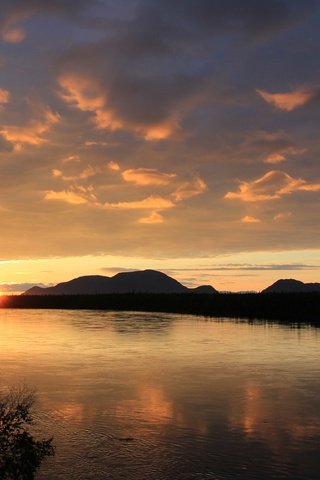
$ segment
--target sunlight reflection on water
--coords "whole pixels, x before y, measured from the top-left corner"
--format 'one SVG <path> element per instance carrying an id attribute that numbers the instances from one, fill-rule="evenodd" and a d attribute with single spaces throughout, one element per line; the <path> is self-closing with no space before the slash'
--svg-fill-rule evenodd
<path id="1" fill-rule="evenodd" d="M 254 325 L 244 322 L 209 320 L 197 317 L 151 313 L 69 311 L 1 310 L 0 315 L 0 385 L 10 385 L 22 382 L 34 386 L 38 392 L 41 410 L 39 431 L 55 436 L 56 456 L 46 461 L 37 476 L 37 480 L 140 479 L 150 480 L 227 479 L 270 479 L 311 480 L 319 478 L 320 415 L 318 403 L 320 391 L 319 330 L 309 327 L 300 329 L 271 324 Z"/>

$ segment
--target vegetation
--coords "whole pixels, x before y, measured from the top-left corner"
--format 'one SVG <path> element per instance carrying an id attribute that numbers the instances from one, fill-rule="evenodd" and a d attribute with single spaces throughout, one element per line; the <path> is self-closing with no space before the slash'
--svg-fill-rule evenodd
<path id="1" fill-rule="evenodd" d="M 72 295 L 10 296 L 2 298 L 2 306 L 8 308 L 72 309 L 120 310 L 137 311 L 151 311 L 201 315 L 215 317 L 229 317 L 242 319 L 274 320 L 289 323 L 311 323 L 315 325 L 320 325 L 320 292 L 309 292 L 307 293 L 258 293 L 194 294 L 190 293 L 172 294 L 145 294 L 139 293 L 92 295 Z"/>
<path id="2" fill-rule="evenodd" d="M 0 476 L 1 480 L 32 480 L 43 459 L 54 454 L 54 449 L 52 445 L 52 439 L 44 440 L 35 440 L 28 429 L 33 423 L 33 409 L 35 401 L 35 397 L 34 393 L 25 387 L 20 387 L 0 396 Z"/>

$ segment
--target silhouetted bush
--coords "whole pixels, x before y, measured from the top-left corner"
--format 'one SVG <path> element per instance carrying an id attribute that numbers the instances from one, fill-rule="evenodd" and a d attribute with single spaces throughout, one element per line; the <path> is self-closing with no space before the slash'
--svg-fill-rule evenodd
<path id="1" fill-rule="evenodd" d="M 9 393 L 0 395 L 0 480 L 33 480 L 36 471 L 45 457 L 50 456 L 54 454 L 54 449 L 52 445 L 52 439 L 42 440 L 35 440 L 28 429 L 33 423 L 33 409 L 35 401 L 35 397 L 34 393 L 25 387 L 20 387 L 9 391 Z"/>

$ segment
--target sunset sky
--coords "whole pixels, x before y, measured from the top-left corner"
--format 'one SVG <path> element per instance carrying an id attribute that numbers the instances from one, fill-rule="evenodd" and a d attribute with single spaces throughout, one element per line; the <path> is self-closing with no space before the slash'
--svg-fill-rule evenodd
<path id="1" fill-rule="evenodd" d="M 211 284 L 219 290 L 260 290 L 280 278 L 294 278 L 310 282 L 320 281 L 320 134 L 320 1 L 310 0 L 0 0 L 0 155 L 1 169 L 0 212 L 0 292 L 18 293 L 35 284 L 48 285 L 86 274 L 113 275 L 120 271 L 153 268 L 169 274 L 188 286 Z"/>

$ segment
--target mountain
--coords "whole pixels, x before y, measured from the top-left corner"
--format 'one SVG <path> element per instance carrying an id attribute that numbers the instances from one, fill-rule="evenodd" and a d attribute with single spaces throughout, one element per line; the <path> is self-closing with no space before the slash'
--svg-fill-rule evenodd
<path id="1" fill-rule="evenodd" d="M 125 272 L 119 273 L 112 277 L 96 275 L 78 277 L 69 281 L 60 283 L 55 286 L 44 288 L 35 286 L 24 292 L 22 295 L 78 295 L 120 293 L 189 293 L 219 293 L 212 287 L 207 285 L 198 287 L 193 289 L 189 289 L 176 280 L 161 272 L 153 270 L 145 270 L 143 271 Z"/>
<path id="2" fill-rule="evenodd" d="M 312 292 L 320 292 L 320 283 L 304 283 L 300 281 L 293 279 L 280 279 L 273 284 L 262 291 L 262 293 L 279 293 Z"/>
<path id="3" fill-rule="evenodd" d="M 218 292 L 215 288 L 210 285 L 204 285 L 194 288 L 188 288 L 189 292 L 203 294 L 209 294 L 218 293 Z"/>

